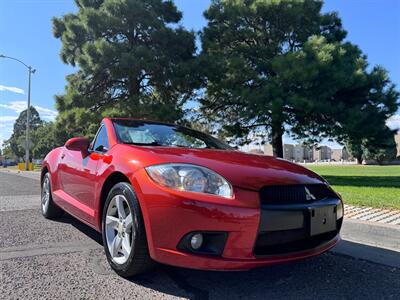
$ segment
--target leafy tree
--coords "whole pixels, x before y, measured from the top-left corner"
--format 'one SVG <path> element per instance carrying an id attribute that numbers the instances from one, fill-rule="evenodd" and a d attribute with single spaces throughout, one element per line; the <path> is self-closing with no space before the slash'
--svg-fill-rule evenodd
<path id="1" fill-rule="evenodd" d="M 80 68 L 77 72 L 67 77 L 68 84 L 64 95 L 56 96 L 56 106 L 60 113 L 57 119 L 56 129 L 60 139 L 79 134 L 89 135 L 94 133 L 102 116 L 119 116 L 143 118 L 151 118 L 172 121 L 182 118 L 182 105 L 189 99 L 196 84 L 193 65 L 195 61 L 195 44 L 194 33 L 186 31 L 179 25 L 182 15 L 171 0 L 75 0 L 78 10 L 76 14 L 67 14 L 60 18 L 53 18 L 53 28 L 54 36 L 62 41 L 61 57 L 64 63 Z"/>
<path id="2" fill-rule="evenodd" d="M 13 134 L 16 136 L 20 136 L 25 135 L 26 131 L 27 110 L 25 110 L 20 113 L 13 126 Z M 30 108 L 30 115 L 29 126 L 31 130 L 34 130 L 43 124 L 43 122 L 40 117 L 39 114 L 36 109 L 32 106 Z"/>
<path id="3" fill-rule="evenodd" d="M 366 58 L 357 47 L 343 40 L 346 34 L 336 13 L 321 14 L 322 1 L 214 0 L 209 8 L 205 13 L 208 23 L 202 34 L 203 49 L 201 57 L 204 67 L 206 95 L 201 101 L 203 112 L 210 120 L 222 123 L 225 133 L 243 143 L 248 142 L 254 134 L 261 136 L 269 134 L 275 156 L 283 157 L 282 136 L 287 129 L 297 138 L 305 138 L 315 143 L 324 138 L 332 136 L 344 141 L 353 137 L 352 131 L 365 134 L 362 124 L 355 119 L 366 111 L 380 122 L 393 114 L 397 107 L 396 103 L 398 95 L 382 69 L 376 68 L 368 73 Z"/>
<path id="4" fill-rule="evenodd" d="M 32 156 L 38 159 L 43 159 L 51 150 L 63 144 L 56 141 L 58 141 L 54 122 L 46 122 L 41 126 L 36 129 L 32 134 L 32 139 L 34 143 L 32 150 Z"/>
<path id="5" fill-rule="evenodd" d="M 27 110 L 23 110 L 20 114 L 16 120 L 13 127 L 13 132 L 10 138 L 4 142 L 5 147 L 9 147 L 14 155 L 19 158 L 25 159 L 26 135 L 26 130 Z M 38 127 L 42 126 L 43 122 L 40 118 L 39 114 L 35 108 L 32 105 L 30 108 L 30 118 L 29 125 L 31 133 L 35 131 Z M 29 145 L 31 149 L 33 145 L 32 140 L 32 135 L 30 135 Z"/>
<path id="6" fill-rule="evenodd" d="M 330 115 L 333 121 L 329 124 L 329 130 L 325 128 L 325 132 L 329 132 L 333 136 L 340 142 L 349 146 L 349 150 L 359 163 L 361 163 L 366 149 L 372 150 L 374 143 L 379 150 L 381 142 L 377 143 L 382 137 L 387 140 L 387 138 L 393 138 L 393 133 L 389 131 L 385 124 L 387 119 L 396 112 L 398 106 L 397 101 L 399 94 L 395 89 L 393 84 L 389 80 L 387 72 L 380 67 L 375 67 L 369 72 L 364 70 L 350 86 L 343 89 L 338 93 L 334 95 L 336 106 L 332 108 Z"/>
<path id="7" fill-rule="evenodd" d="M 346 147 L 351 155 L 351 156 L 355 158 L 358 164 L 361 164 L 363 160 L 363 152 L 362 141 L 352 142 L 354 141 L 348 141 L 346 145 Z"/>
<path id="8" fill-rule="evenodd" d="M 396 143 L 394 139 L 395 130 L 390 130 L 386 125 L 382 130 L 379 135 L 372 137 L 368 139 L 364 139 L 363 144 L 363 158 L 366 160 L 374 160 L 380 164 L 386 161 L 390 161 L 395 159 L 397 154 L 397 150 Z"/>
<path id="9" fill-rule="evenodd" d="M 12 151 L 10 146 L 8 145 L 10 144 L 3 143 L 3 146 L 2 155 L 8 158 L 12 158 L 16 159 L 15 155 Z"/>

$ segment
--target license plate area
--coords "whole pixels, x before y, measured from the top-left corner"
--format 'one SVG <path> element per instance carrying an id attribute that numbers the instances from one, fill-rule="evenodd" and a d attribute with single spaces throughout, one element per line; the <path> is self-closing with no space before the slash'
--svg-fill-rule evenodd
<path id="1" fill-rule="evenodd" d="M 336 230 L 336 214 L 337 216 L 336 206 L 323 206 L 321 207 L 315 207 L 309 208 L 310 224 L 310 235 L 312 236 L 332 231 Z"/>

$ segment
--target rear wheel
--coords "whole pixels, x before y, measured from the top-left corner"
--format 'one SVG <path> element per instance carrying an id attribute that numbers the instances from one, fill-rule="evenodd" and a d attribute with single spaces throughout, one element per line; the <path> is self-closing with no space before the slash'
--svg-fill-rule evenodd
<path id="1" fill-rule="evenodd" d="M 60 217 L 64 214 L 63 210 L 56 205 L 53 200 L 51 192 L 51 178 L 49 173 L 46 173 L 43 178 L 41 192 L 41 210 L 44 217 L 51 219 Z"/>
<path id="2" fill-rule="evenodd" d="M 130 184 L 122 182 L 115 185 L 111 190 L 107 198 L 104 208 L 102 218 L 102 229 L 103 243 L 108 262 L 115 271 L 120 275 L 124 277 L 128 277 L 148 271 L 154 264 L 149 254 L 143 220 L 139 204 L 135 194 Z"/>

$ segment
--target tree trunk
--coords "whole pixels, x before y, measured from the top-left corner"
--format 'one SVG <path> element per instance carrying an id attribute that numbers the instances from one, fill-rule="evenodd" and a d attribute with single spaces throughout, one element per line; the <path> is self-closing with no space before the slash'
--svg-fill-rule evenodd
<path id="1" fill-rule="evenodd" d="M 283 158 L 283 142 L 282 138 L 284 131 L 282 124 L 273 124 L 271 130 L 272 136 L 271 141 L 273 152 L 273 156 Z"/>
<path id="2" fill-rule="evenodd" d="M 362 158 L 362 152 L 361 154 L 357 154 L 356 156 L 357 164 L 362 164 L 363 159 Z"/>

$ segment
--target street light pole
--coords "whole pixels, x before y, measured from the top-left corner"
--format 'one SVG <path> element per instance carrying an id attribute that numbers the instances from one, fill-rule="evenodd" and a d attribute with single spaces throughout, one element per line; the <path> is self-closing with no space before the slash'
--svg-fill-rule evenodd
<path id="1" fill-rule="evenodd" d="M 30 100 L 31 92 L 31 75 L 35 73 L 36 70 L 26 64 L 20 60 L 15 58 L 3 55 L 0 54 L 0 58 L 6 58 L 14 60 L 24 65 L 28 70 L 28 95 L 27 116 L 26 131 L 25 152 L 25 169 L 29 171 L 29 163 L 30 157 L 29 146 L 29 140 L 30 120 L 30 104 L 31 98 Z"/>
<path id="2" fill-rule="evenodd" d="M 27 108 L 28 106 L 27 113 L 26 133 L 26 139 L 25 158 L 26 158 L 25 163 L 25 170 L 29 170 L 30 151 L 29 150 L 29 135 L 30 125 L 29 127 L 30 121 L 30 100 L 31 84 L 31 80 L 32 68 L 30 65 L 28 68 L 29 77 L 28 75 L 28 103 Z"/>

